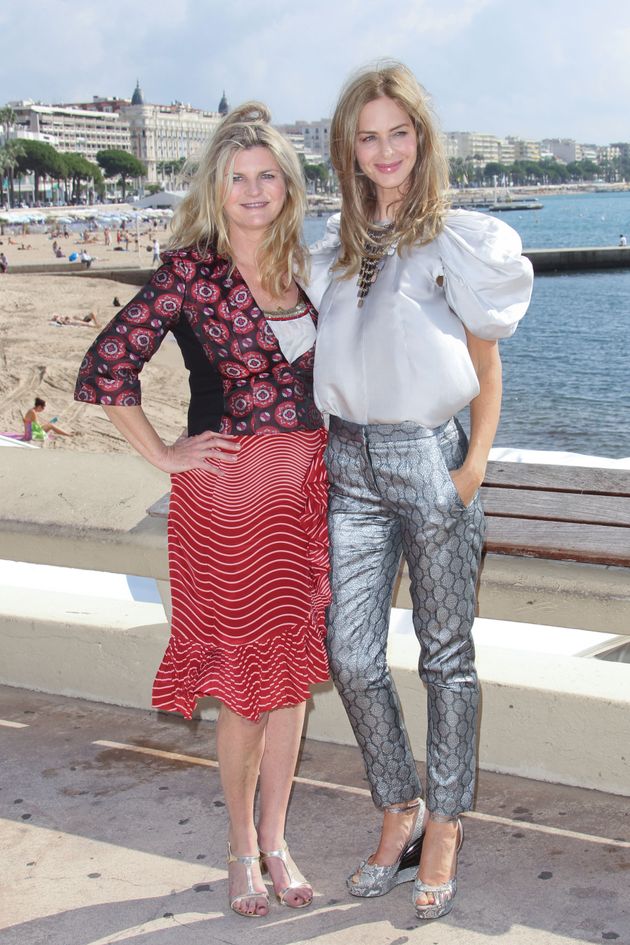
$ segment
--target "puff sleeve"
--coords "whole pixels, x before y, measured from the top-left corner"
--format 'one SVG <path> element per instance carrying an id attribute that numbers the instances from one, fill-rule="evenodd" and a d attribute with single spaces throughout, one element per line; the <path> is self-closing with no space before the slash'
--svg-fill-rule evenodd
<path id="1" fill-rule="evenodd" d="M 156 352 L 168 331 L 178 323 L 185 295 L 186 283 L 192 268 L 185 258 L 178 258 L 177 252 L 163 254 L 165 264 L 156 270 L 149 281 L 137 295 L 115 315 L 111 321 L 96 338 L 88 350 L 80 367 L 74 394 L 75 400 L 89 403 L 120 406 L 134 406 L 142 404 L 139 375 L 144 365 Z"/>
<path id="2" fill-rule="evenodd" d="M 479 212 L 460 210 L 453 210 L 448 213 L 443 231 L 437 236 L 438 249 L 443 269 L 446 300 L 451 308 L 473 335 L 486 340 L 495 340 L 511 336 L 528 308 L 533 284 L 533 271 L 530 261 L 522 255 L 521 239 L 515 230 L 500 220 Z"/>
<path id="3" fill-rule="evenodd" d="M 311 301 L 315 307 L 319 308 L 322 298 L 332 279 L 331 269 L 337 257 L 340 246 L 340 231 L 341 213 L 335 213 L 327 219 L 325 235 L 321 239 L 309 247 L 310 259 L 310 275 L 308 284 L 305 288 Z"/>

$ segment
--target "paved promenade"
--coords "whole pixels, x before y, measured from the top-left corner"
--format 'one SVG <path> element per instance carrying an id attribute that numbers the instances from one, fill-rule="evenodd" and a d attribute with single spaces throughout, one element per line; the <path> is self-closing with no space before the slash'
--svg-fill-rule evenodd
<path id="1" fill-rule="evenodd" d="M 314 907 L 297 913 L 273 903 L 269 917 L 243 920 L 228 910 L 225 859 L 226 812 L 216 766 L 213 725 L 0 686 L 0 945 L 291 945 L 481 945 L 566 945 L 578 942 L 630 944 L 630 803 L 626 798 L 492 774 L 481 774 L 476 812 L 466 818 L 466 838 L 460 858 L 460 889 L 453 913 L 441 921 L 420 926 L 412 914 L 409 884 L 380 899 L 362 901 L 349 897 L 343 877 L 375 845 L 377 821 L 367 792 L 357 749 L 310 741 L 305 742 L 292 802 L 288 838 L 297 861 L 316 889 Z"/>

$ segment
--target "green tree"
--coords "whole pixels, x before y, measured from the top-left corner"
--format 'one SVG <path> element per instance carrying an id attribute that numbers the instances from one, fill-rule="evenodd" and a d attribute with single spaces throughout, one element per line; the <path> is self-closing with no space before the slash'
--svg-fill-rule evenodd
<path id="1" fill-rule="evenodd" d="M 181 158 L 166 160 L 158 163 L 157 166 L 158 170 L 164 174 L 170 176 L 178 175 L 182 170 L 186 162 L 186 157 L 179 157 Z"/>
<path id="2" fill-rule="evenodd" d="M 15 140 L 6 140 L 4 145 L 0 149 L 0 179 L 7 175 L 8 185 L 8 203 L 9 207 L 13 207 L 15 203 L 14 192 L 14 176 L 19 164 L 19 160 L 24 154 L 22 147 L 19 141 Z"/>
<path id="3" fill-rule="evenodd" d="M 316 192 L 324 188 L 329 176 L 328 169 L 325 164 L 319 163 L 320 164 L 307 163 L 305 162 L 303 166 L 305 176 L 308 181 L 313 183 L 315 191 Z"/>
<path id="4" fill-rule="evenodd" d="M 63 156 L 54 147 L 47 143 L 28 139 L 14 139 L 20 144 L 22 154 L 17 158 L 16 170 L 22 174 L 32 173 L 34 181 L 34 201 L 39 200 L 39 185 L 42 178 L 50 177 L 59 179 L 65 175 L 65 167 Z"/>
<path id="5" fill-rule="evenodd" d="M 97 161 L 107 178 L 119 177 L 122 190 L 122 200 L 126 199 L 127 180 L 146 176 L 146 167 L 135 156 L 125 151 L 114 149 L 107 149 L 98 152 L 96 156 Z"/>
<path id="6" fill-rule="evenodd" d="M 97 190 L 103 180 L 101 170 L 99 166 L 90 161 L 81 154 L 75 152 L 71 152 L 63 155 L 66 171 L 65 178 L 70 180 L 72 185 L 71 191 L 72 201 L 79 201 L 81 197 L 81 188 L 83 183 L 92 183 Z"/>
<path id="7" fill-rule="evenodd" d="M 15 110 L 9 105 L 0 108 L 0 126 L 2 127 L 5 143 L 8 141 L 11 128 L 15 126 L 17 118 Z"/>

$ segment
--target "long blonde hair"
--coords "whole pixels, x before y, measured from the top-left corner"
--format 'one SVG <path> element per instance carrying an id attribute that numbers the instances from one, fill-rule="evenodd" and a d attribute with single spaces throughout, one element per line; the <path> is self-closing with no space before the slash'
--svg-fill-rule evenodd
<path id="1" fill-rule="evenodd" d="M 286 185 L 286 198 L 280 214 L 269 227 L 258 250 L 257 262 L 263 288 L 274 296 L 281 296 L 295 275 L 300 281 L 308 279 L 307 253 L 303 243 L 302 232 L 306 201 L 303 171 L 296 153 L 289 141 L 270 125 L 270 113 L 263 103 L 248 102 L 230 112 L 220 123 L 197 160 L 188 164 L 189 191 L 178 207 L 173 220 L 173 235 L 168 246 L 173 249 L 193 247 L 203 254 L 213 250 L 229 259 L 234 264 L 224 206 L 232 184 L 233 165 L 239 151 L 261 146 L 268 149 L 280 166 Z"/>
<path id="2" fill-rule="evenodd" d="M 384 96 L 395 101 L 406 111 L 417 133 L 417 154 L 408 189 L 394 210 L 394 238 L 398 240 L 398 252 L 405 248 L 430 242 L 442 230 L 444 213 L 447 207 L 448 166 L 437 123 L 432 114 L 427 94 L 407 67 L 397 61 L 387 61 L 367 68 L 354 75 L 342 90 L 331 124 L 330 141 L 331 160 L 340 182 L 343 205 L 340 234 L 342 250 L 335 267 L 347 278 L 359 271 L 362 253 L 369 239 L 368 232 L 373 227 L 376 204 L 376 192 L 373 182 L 360 171 L 355 155 L 356 139 L 361 111 L 367 103 Z"/>

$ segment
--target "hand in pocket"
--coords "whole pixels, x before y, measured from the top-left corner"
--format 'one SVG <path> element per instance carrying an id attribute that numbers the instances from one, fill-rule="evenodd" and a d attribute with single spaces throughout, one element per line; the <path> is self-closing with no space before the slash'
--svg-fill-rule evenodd
<path id="1" fill-rule="evenodd" d="M 454 469 L 449 472 L 460 498 L 461 502 L 467 507 L 471 504 L 480 485 L 481 484 L 476 477 L 470 474 L 464 466 L 459 469 Z"/>

